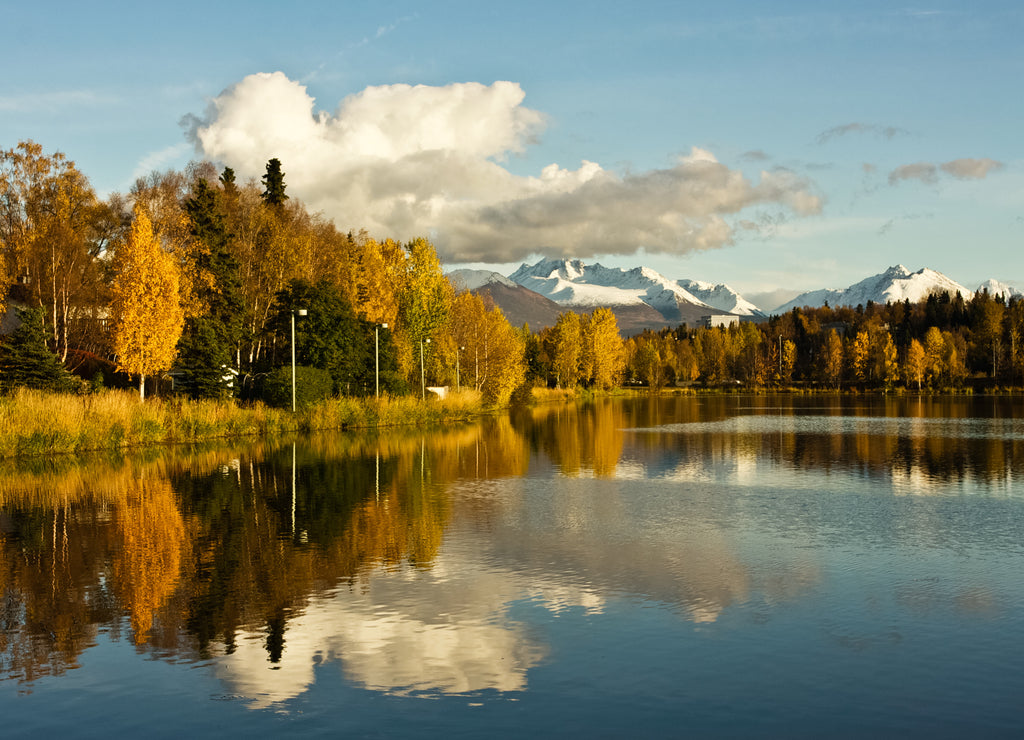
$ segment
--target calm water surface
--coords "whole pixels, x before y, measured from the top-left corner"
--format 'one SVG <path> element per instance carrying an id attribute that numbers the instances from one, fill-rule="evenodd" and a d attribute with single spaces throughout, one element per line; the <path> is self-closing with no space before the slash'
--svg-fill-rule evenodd
<path id="1" fill-rule="evenodd" d="M 731 397 L 606 400 L 577 407 L 553 406 L 444 431 L 371 437 L 339 435 L 230 449 L 165 451 L 147 458 L 66 460 L 0 468 L 0 732 L 5 736 L 194 735 L 541 736 L 1021 736 L 1024 721 L 1024 398 Z"/>

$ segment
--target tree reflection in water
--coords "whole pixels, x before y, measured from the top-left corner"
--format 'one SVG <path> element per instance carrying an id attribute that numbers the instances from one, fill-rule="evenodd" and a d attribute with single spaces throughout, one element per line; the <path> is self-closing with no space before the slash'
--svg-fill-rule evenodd
<path id="1" fill-rule="evenodd" d="M 8 462 L 0 473 L 0 659 L 3 676 L 26 683 L 72 669 L 102 631 L 119 640 L 125 631 L 138 650 L 179 660 L 216 659 L 218 675 L 260 706 L 289 699 L 311 682 L 314 664 L 339 659 L 348 677 L 375 691 L 521 691 L 528 671 L 547 654 L 542 642 L 511 616 L 511 606 L 524 600 L 554 612 L 574 607 L 598 614 L 615 594 L 632 593 L 678 606 L 682 618 L 698 623 L 717 620 L 722 611 L 758 592 L 793 599 L 819 576 L 813 563 L 781 563 L 770 574 L 754 574 L 725 527 L 702 515 L 699 487 L 710 479 L 737 481 L 768 468 L 788 470 L 795 476 L 845 474 L 879 478 L 896 494 L 942 492 L 969 479 L 1005 485 L 1024 461 L 1024 431 L 1015 399 L 828 397 L 676 397 L 554 405 L 441 431 L 365 435 L 338 434 L 233 448 L 164 451 L 146 458 L 67 460 L 20 467 Z M 623 497 L 628 481 L 642 481 L 666 496 L 692 492 L 686 527 Z M 446 533 L 454 532 L 475 546 L 445 555 Z M 264 676 L 268 666 L 279 668 L 272 682 Z M 528 481 L 543 480 L 540 495 Z M 643 537 L 626 531 L 642 525 Z"/>

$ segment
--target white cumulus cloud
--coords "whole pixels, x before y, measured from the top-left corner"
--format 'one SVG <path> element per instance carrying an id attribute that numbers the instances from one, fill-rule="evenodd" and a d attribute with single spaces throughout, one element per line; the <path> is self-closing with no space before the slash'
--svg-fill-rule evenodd
<path id="1" fill-rule="evenodd" d="M 191 137 L 202 154 L 231 167 L 242 177 L 261 177 L 268 158 L 281 159 L 289 192 L 335 220 L 340 229 L 365 228 L 374 236 L 404 239 L 427 234 L 447 261 L 511 261 L 539 252 L 583 257 L 637 251 L 676 253 L 722 246 L 732 241 L 734 215 L 748 208 L 785 208 L 801 216 L 820 212 L 822 203 L 811 182 L 788 171 L 761 172 L 756 181 L 718 162 L 711 152 L 695 148 L 669 168 L 621 175 L 586 160 L 575 170 L 551 163 L 534 176 L 515 175 L 503 165 L 508 156 L 526 151 L 544 129 L 545 115 L 522 105 L 525 95 L 518 83 L 456 83 L 440 87 L 398 84 L 371 87 L 343 99 L 333 113 L 318 112 L 305 87 L 279 72 L 250 75 L 212 100 L 204 118 L 190 118 Z"/>

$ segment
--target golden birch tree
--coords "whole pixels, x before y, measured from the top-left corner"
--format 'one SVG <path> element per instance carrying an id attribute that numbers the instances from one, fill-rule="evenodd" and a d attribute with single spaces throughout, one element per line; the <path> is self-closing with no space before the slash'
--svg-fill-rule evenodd
<path id="1" fill-rule="evenodd" d="M 63 153 L 44 154 L 41 145 L 24 140 L 16 148 L 0 152 L 0 304 L 12 280 L 19 280 L 24 287 L 25 300 L 44 310 L 45 327 L 52 347 L 64 362 L 72 345 L 81 344 L 81 338 L 71 336 L 75 329 L 90 328 L 96 326 L 97 310 L 104 301 L 96 301 L 102 291 L 101 268 L 102 235 L 97 232 L 101 208 L 87 179 Z"/>
<path id="2" fill-rule="evenodd" d="M 822 348 L 820 372 L 823 380 L 833 387 L 838 388 L 842 379 L 843 366 L 844 362 L 842 341 L 835 329 L 830 329 Z"/>
<path id="3" fill-rule="evenodd" d="M 401 290 L 398 303 L 399 311 L 395 330 L 392 335 L 398 361 L 411 381 L 418 379 L 419 371 L 417 348 L 423 348 L 425 342 L 441 339 L 448 329 L 454 291 L 449 280 L 444 275 L 439 259 L 433 246 L 427 239 L 417 238 L 405 245 L 404 274 L 401 278 Z"/>
<path id="4" fill-rule="evenodd" d="M 726 343 L 729 335 L 720 327 L 700 329 L 694 336 L 701 365 L 701 374 L 706 381 L 715 383 L 724 381 L 726 377 L 727 361 Z"/>
<path id="5" fill-rule="evenodd" d="M 399 309 L 399 299 L 404 288 L 405 278 L 405 253 L 400 244 L 389 238 L 381 242 L 360 236 L 354 243 L 355 262 L 352 285 L 346 286 L 351 290 L 353 304 L 358 314 L 364 316 L 366 320 L 376 324 L 387 323 L 393 326 L 396 322 Z"/>
<path id="6" fill-rule="evenodd" d="M 926 353 L 924 348 L 917 339 L 912 339 L 907 350 L 904 375 L 907 380 L 916 382 L 918 391 L 920 391 L 926 367 Z"/>
<path id="7" fill-rule="evenodd" d="M 191 234 L 191 221 L 185 209 L 184 203 L 190 195 L 187 177 L 184 173 L 171 170 L 166 172 L 153 171 L 145 177 L 137 179 L 129 194 L 134 209 L 144 210 L 150 223 L 152 231 L 162 250 L 173 257 L 178 266 L 180 299 L 186 318 L 201 316 L 209 309 L 198 297 L 216 288 L 213 276 L 200 266 L 204 260 L 202 253 L 209 250 Z"/>
<path id="8" fill-rule="evenodd" d="M 625 368 L 626 357 L 623 341 L 619 333 L 615 314 L 608 308 L 601 307 L 594 310 L 583 328 L 585 364 L 590 370 L 590 377 L 595 387 L 607 390 L 617 385 Z"/>
<path id="9" fill-rule="evenodd" d="M 460 352 L 460 384 L 470 386 L 480 391 L 487 400 L 500 405 L 507 403 L 513 392 L 525 380 L 525 346 L 523 340 L 497 307 L 488 309 L 481 297 L 466 291 L 455 296 L 452 303 L 451 326 L 452 333 L 451 352 Z"/>
<path id="10" fill-rule="evenodd" d="M 114 257 L 115 274 L 111 310 L 114 352 L 123 371 L 139 376 L 140 398 L 144 398 L 145 377 L 169 368 L 174 360 L 176 345 L 184 326 L 184 315 L 179 292 L 179 270 L 173 258 L 162 249 L 144 209 L 136 206 L 133 222 L 127 238 L 116 247 Z"/>
<path id="11" fill-rule="evenodd" d="M 664 384 L 664 374 L 661 356 L 655 342 L 645 337 L 635 345 L 633 364 L 639 380 L 653 390 L 661 388 Z"/>
<path id="12" fill-rule="evenodd" d="M 583 339 L 580 315 L 571 310 L 560 315 L 550 335 L 552 345 L 551 352 L 553 369 L 556 375 L 557 386 L 566 388 L 574 388 L 580 380 L 580 369 L 583 351 Z"/>
<path id="13" fill-rule="evenodd" d="M 967 377 L 968 371 L 966 364 L 967 350 L 966 341 L 962 335 L 943 330 L 942 335 L 945 342 L 943 361 L 946 375 L 950 383 L 958 385 Z"/>
<path id="14" fill-rule="evenodd" d="M 882 329 L 876 336 L 874 344 L 876 357 L 875 363 L 877 379 L 881 381 L 889 389 L 899 378 L 899 366 L 896 347 L 889 332 Z"/>
<path id="15" fill-rule="evenodd" d="M 923 348 L 925 353 L 924 364 L 924 374 L 929 384 L 935 386 L 939 385 L 944 374 L 945 368 L 946 341 L 940 328 L 933 326 L 926 331 Z"/>
<path id="16" fill-rule="evenodd" d="M 448 323 L 452 298 L 454 292 L 441 267 L 440 261 L 432 244 L 424 238 L 417 238 L 405 245 L 407 256 L 405 263 L 406 272 L 400 302 L 400 318 L 412 342 L 424 341 Z"/>
<path id="17" fill-rule="evenodd" d="M 782 342 L 782 349 L 780 363 L 780 382 L 791 382 L 797 356 L 797 345 L 791 340 L 785 338 Z"/>
<path id="18" fill-rule="evenodd" d="M 868 379 L 869 363 L 870 337 L 867 331 L 858 331 L 853 340 L 850 347 L 850 366 L 854 379 L 858 382 L 864 382 Z"/>

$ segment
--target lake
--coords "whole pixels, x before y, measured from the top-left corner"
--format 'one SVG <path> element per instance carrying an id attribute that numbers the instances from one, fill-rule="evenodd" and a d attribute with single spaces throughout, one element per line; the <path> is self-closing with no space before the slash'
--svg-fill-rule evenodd
<path id="1" fill-rule="evenodd" d="M 151 450 L 137 456 L 47 460 L 0 466 L 0 701 L 4 736 L 222 736 L 226 735 L 483 736 L 1020 736 L 1024 721 L 1024 398 L 1002 397 L 678 395 L 547 406 L 435 431 L 327 435 L 226 447 Z"/>

